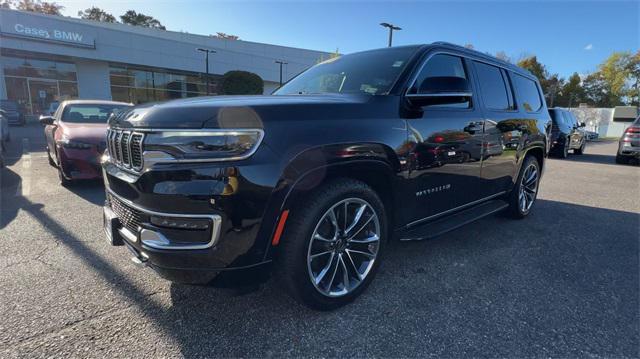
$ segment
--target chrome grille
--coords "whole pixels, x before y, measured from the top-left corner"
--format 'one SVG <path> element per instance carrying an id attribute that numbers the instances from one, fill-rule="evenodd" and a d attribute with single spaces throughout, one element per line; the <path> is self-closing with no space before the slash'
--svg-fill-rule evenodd
<path id="1" fill-rule="evenodd" d="M 143 213 L 129 206 L 125 203 L 114 196 L 110 193 L 107 194 L 108 201 L 112 210 L 116 215 L 122 225 L 134 233 L 137 233 L 141 222 L 142 222 Z"/>
<path id="2" fill-rule="evenodd" d="M 142 147 L 144 135 L 141 133 L 127 130 L 109 129 L 107 133 L 107 146 L 112 160 L 115 164 L 128 169 L 132 169 L 137 171 L 141 170 L 143 166 Z"/>

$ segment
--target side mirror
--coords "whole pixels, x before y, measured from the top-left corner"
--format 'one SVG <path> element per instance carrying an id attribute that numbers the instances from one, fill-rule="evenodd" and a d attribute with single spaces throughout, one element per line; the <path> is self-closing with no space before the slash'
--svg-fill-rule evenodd
<path id="1" fill-rule="evenodd" d="M 43 126 L 50 125 L 51 125 L 54 123 L 55 119 L 51 116 L 40 116 L 39 121 Z"/>
<path id="2" fill-rule="evenodd" d="M 422 107 L 422 106 L 446 104 L 454 104 L 468 102 L 472 96 L 472 93 L 468 82 L 466 79 L 458 77 L 428 77 L 419 86 L 417 93 L 408 93 L 406 97 L 412 105 Z"/>

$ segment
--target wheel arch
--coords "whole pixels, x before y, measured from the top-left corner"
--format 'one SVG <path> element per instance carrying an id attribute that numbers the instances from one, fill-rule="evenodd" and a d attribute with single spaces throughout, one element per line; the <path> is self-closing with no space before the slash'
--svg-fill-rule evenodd
<path id="1" fill-rule="evenodd" d="M 277 250 L 277 246 L 273 246 L 271 242 L 282 213 L 286 210 L 295 210 L 295 203 L 299 203 L 314 190 L 331 181 L 345 178 L 358 180 L 368 185 L 377 193 L 384 205 L 390 233 L 393 226 L 397 198 L 395 194 L 397 189 L 396 176 L 398 163 L 390 153 L 390 149 L 382 145 L 375 144 L 357 145 L 350 144 L 349 146 L 342 145 L 338 146 L 334 145 L 308 150 L 306 155 L 298 156 L 291 163 L 284 172 L 284 177 L 280 180 L 281 186 L 277 209 L 269 206 L 275 210 L 277 218 L 270 221 L 271 228 L 270 235 L 265 252 L 265 259 L 270 259 Z M 328 154 L 339 155 L 334 156 Z"/>

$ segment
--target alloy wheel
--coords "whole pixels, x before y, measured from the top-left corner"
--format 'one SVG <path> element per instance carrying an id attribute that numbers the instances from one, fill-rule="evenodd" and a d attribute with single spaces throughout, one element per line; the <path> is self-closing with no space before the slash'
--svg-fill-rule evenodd
<path id="1" fill-rule="evenodd" d="M 538 187 L 538 182 L 539 178 L 538 169 L 536 165 L 532 163 L 525 170 L 522 177 L 519 190 L 519 206 L 522 213 L 528 212 L 535 200 Z"/>
<path id="2" fill-rule="evenodd" d="M 317 290 L 322 294 L 329 297 L 339 297 L 350 293 L 362 283 L 370 272 L 378 255 L 381 235 L 380 221 L 377 213 L 367 201 L 359 198 L 348 198 L 335 204 L 326 211 L 317 224 L 312 235 L 307 254 L 307 266 L 310 279 Z"/>

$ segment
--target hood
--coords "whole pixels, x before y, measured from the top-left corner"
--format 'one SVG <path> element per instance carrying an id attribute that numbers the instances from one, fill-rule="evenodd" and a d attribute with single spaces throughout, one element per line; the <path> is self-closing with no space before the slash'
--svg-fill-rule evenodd
<path id="1" fill-rule="evenodd" d="M 60 122 L 60 129 L 62 129 L 63 136 L 75 140 L 81 140 L 86 143 L 97 144 L 105 140 L 107 127 L 107 124 L 86 124 L 76 123 Z"/>
<path id="2" fill-rule="evenodd" d="M 302 95 L 282 96 L 278 95 L 258 96 L 228 96 L 202 97 L 136 106 L 111 118 L 109 124 L 115 127 L 132 128 L 238 128 L 263 128 L 263 120 L 271 121 L 285 116 L 290 119 L 296 117 L 303 118 L 320 114 L 335 115 L 338 109 L 344 109 L 350 107 L 361 106 L 369 102 L 373 96 L 365 95 Z"/>

